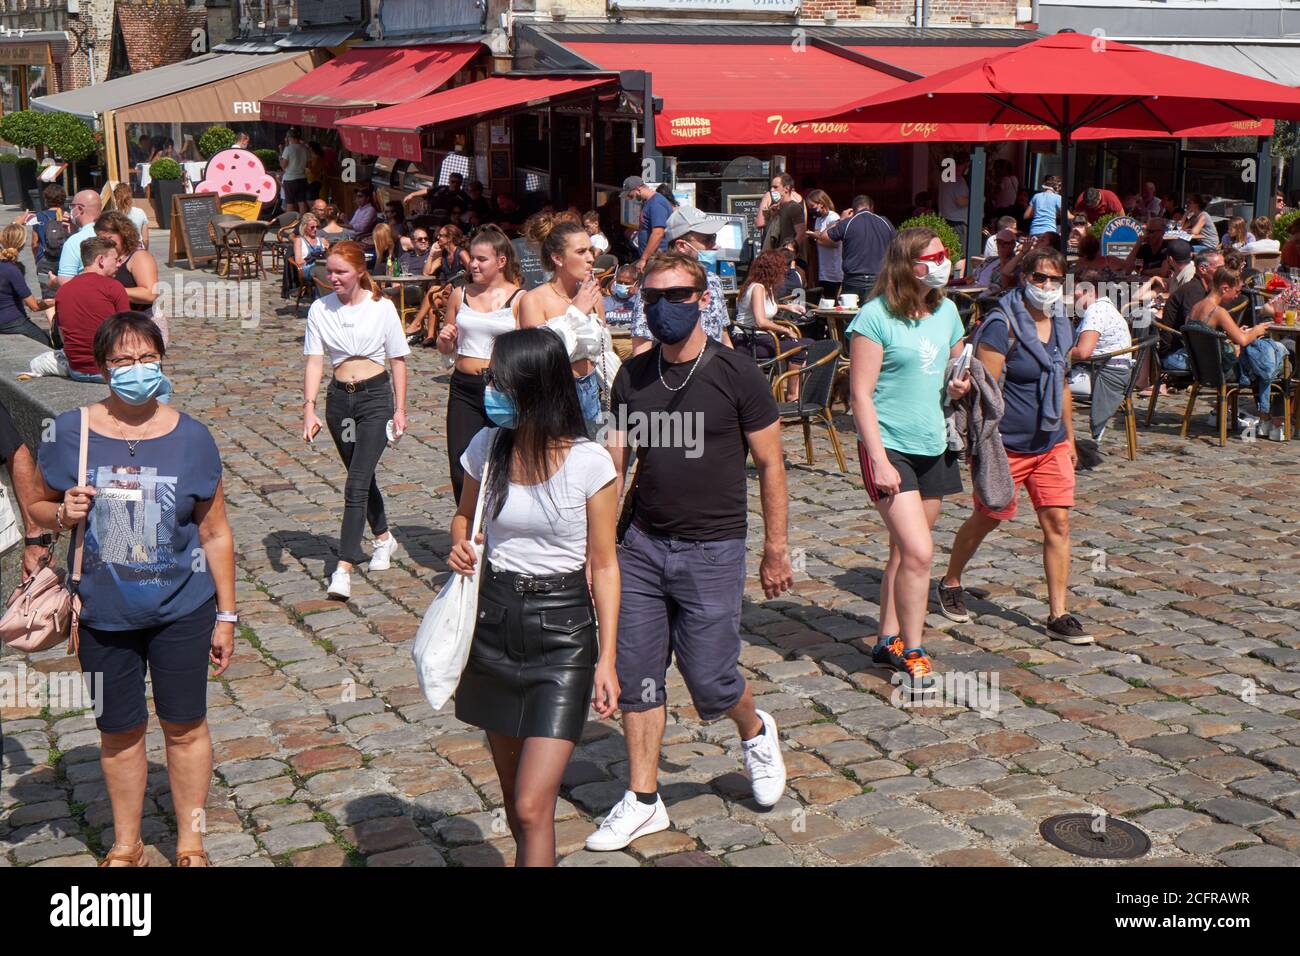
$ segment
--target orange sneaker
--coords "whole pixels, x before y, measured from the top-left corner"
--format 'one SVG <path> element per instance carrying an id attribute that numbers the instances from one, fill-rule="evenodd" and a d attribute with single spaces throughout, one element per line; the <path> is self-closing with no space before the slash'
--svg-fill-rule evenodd
<path id="1" fill-rule="evenodd" d="M 908 675 L 912 688 L 928 687 L 934 683 L 932 663 L 923 647 L 918 647 L 907 651 L 903 656 L 902 669 Z"/>
<path id="2" fill-rule="evenodd" d="M 880 664 L 887 665 L 899 670 L 903 670 L 903 657 L 905 653 L 905 647 L 901 638 L 896 635 L 882 635 L 872 648 L 871 655 L 873 662 Z"/>

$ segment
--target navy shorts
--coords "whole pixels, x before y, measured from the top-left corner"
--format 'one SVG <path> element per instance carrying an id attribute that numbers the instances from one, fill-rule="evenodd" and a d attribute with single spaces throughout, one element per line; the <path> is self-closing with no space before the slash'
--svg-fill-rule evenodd
<path id="1" fill-rule="evenodd" d="M 712 721 L 740 702 L 746 682 L 739 670 L 741 605 L 745 580 L 746 539 L 698 542 L 652 536 L 632 524 L 619 551 L 621 592 L 616 669 L 621 689 L 618 707 L 625 712 L 647 711 L 666 705 L 666 671 L 673 654 L 700 718 Z"/>
<path id="2" fill-rule="evenodd" d="M 98 712 L 95 723 L 102 733 L 121 733 L 147 723 L 145 675 L 150 674 L 156 715 L 161 719 L 173 723 L 187 723 L 205 718 L 210 643 L 216 621 L 216 600 L 215 596 L 193 612 L 169 624 L 134 630 L 103 630 L 82 624 L 80 628 L 79 657 L 83 673 L 89 676 L 89 687 L 99 695 L 95 701 Z"/>

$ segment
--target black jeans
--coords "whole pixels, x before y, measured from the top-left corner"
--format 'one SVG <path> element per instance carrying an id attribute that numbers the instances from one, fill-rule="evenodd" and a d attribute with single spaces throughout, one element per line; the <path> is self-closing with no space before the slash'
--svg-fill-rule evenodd
<path id="1" fill-rule="evenodd" d="M 29 319 L 25 318 L 20 322 L 15 323 L 0 330 L 0 334 L 17 334 L 24 335 L 40 343 L 47 348 L 51 347 L 51 340 L 47 333 Z"/>
<path id="2" fill-rule="evenodd" d="M 838 294 L 857 294 L 859 298 L 859 306 L 864 305 L 876 280 L 875 274 L 852 274 L 846 273 Z"/>
<path id="3" fill-rule="evenodd" d="M 356 391 L 349 391 L 345 384 L 334 381 L 329 387 L 326 405 L 326 422 L 341 458 L 348 470 L 344 495 L 344 512 L 341 529 L 339 559 L 354 564 L 367 560 L 361 549 L 362 534 L 367 521 L 375 537 L 388 531 L 383 500 L 375 475 L 379 460 L 387 444 L 386 424 L 393 417 L 395 406 L 388 372 L 356 383 Z"/>
<path id="4" fill-rule="evenodd" d="M 459 459 L 476 434 L 484 428 L 493 426 L 484 409 L 485 382 L 482 376 L 454 370 L 451 377 L 447 408 L 447 438 L 450 472 L 455 498 L 459 502 L 464 480 L 464 472 Z"/>

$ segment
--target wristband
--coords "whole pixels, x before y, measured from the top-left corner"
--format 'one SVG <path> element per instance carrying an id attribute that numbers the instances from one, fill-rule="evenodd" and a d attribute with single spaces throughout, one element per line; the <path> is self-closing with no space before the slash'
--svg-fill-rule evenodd
<path id="1" fill-rule="evenodd" d="M 237 613 L 232 611 L 230 612 L 217 611 L 216 616 L 217 622 L 237 623 L 239 619 Z"/>
<path id="2" fill-rule="evenodd" d="M 54 536 L 47 532 L 36 536 L 24 536 L 24 542 L 25 546 L 34 546 L 49 547 L 53 542 Z"/>

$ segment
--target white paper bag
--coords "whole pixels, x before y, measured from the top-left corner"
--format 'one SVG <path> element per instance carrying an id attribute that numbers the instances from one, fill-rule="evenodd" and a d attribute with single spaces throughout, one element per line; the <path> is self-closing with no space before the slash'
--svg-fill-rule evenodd
<path id="1" fill-rule="evenodd" d="M 484 467 L 469 540 L 475 549 L 477 558 L 473 575 L 466 576 L 454 571 L 425 613 L 415 637 L 412 653 L 421 689 L 434 710 L 442 708 L 455 691 L 468 658 L 476 623 L 479 582 L 485 560 L 485 548 L 474 543 L 481 527 L 486 491 L 490 477 L 490 461 L 491 451 L 489 447 L 488 462 Z"/>

